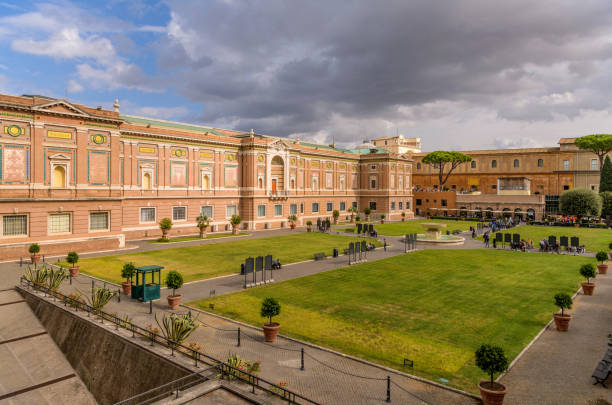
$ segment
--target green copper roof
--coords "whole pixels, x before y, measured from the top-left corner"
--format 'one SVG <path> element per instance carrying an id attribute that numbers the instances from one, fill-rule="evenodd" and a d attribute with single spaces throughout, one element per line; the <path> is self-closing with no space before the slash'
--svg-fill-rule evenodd
<path id="1" fill-rule="evenodd" d="M 348 153 L 361 154 L 368 154 L 372 153 L 372 149 L 376 151 L 373 153 L 390 153 L 386 150 L 381 148 L 357 148 L 353 149 L 347 150 Z"/>
<path id="2" fill-rule="evenodd" d="M 146 118 L 137 117 L 126 115 L 121 115 L 120 118 L 129 123 L 134 123 L 147 124 L 164 127 L 172 128 L 183 129 L 205 133 L 210 133 L 221 136 L 226 136 L 213 128 L 207 127 L 196 126 L 182 123 L 167 121 L 157 120 Z"/>

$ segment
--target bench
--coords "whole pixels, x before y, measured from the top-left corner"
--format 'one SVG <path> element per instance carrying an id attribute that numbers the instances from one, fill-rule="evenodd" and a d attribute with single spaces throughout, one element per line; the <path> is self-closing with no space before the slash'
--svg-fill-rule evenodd
<path id="1" fill-rule="evenodd" d="M 603 358 L 598 364 L 593 372 L 592 377 L 596 380 L 593 385 L 601 384 L 602 386 L 607 388 L 605 382 L 612 372 L 612 348 L 609 348 Z"/>
<path id="2" fill-rule="evenodd" d="M 319 253 L 315 253 L 314 255 L 314 259 L 315 261 L 324 260 L 326 257 L 325 253 L 323 252 Z"/>

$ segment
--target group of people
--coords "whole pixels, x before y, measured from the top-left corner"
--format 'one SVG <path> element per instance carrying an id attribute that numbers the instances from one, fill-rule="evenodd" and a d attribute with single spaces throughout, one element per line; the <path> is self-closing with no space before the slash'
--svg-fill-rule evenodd
<path id="1" fill-rule="evenodd" d="M 510 242 L 510 248 L 514 250 L 520 250 L 525 252 L 529 249 L 533 249 L 533 242 L 531 239 L 527 241 L 522 239 L 518 242 Z M 490 231 L 486 231 L 483 235 L 484 245 L 488 248 L 491 243 L 493 248 L 497 248 L 497 240 L 493 237 L 491 241 L 491 236 Z"/>

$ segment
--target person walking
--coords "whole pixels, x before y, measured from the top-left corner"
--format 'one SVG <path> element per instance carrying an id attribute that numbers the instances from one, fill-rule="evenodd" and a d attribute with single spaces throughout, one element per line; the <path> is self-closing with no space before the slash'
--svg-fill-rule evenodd
<path id="1" fill-rule="evenodd" d="M 487 248 L 489 247 L 489 233 L 487 232 L 486 231 L 484 235 L 483 236 L 486 249 Z"/>
<path id="2" fill-rule="evenodd" d="M 385 253 L 387 250 L 387 245 L 386 238 L 384 238 L 383 241 L 384 241 L 384 245 L 383 245 Z"/>

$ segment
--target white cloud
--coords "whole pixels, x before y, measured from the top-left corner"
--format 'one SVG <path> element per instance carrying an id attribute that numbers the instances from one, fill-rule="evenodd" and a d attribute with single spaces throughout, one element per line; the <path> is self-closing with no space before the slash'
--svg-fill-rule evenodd
<path id="1" fill-rule="evenodd" d="M 166 33 L 168 29 L 164 26 L 163 26 L 143 25 L 145 26 L 141 26 L 136 29 L 138 31 L 144 32 L 161 33 Z"/>
<path id="2" fill-rule="evenodd" d="M 68 81 L 67 91 L 68 89 L 69 93 L 78 93 L 83 91 L 85 89 L 84 88 L 80 83 L 72 79 Z"/>
<path id="3" fill-rule="evenodd" d="M 154 118 L 165 119 L 179 119 L 189 114 L 189 109 L 181 106 L 177 107 L 163 107 L 145 106 L 144 106 L 126 110 L 131 114 L 148 117 Z"/>

